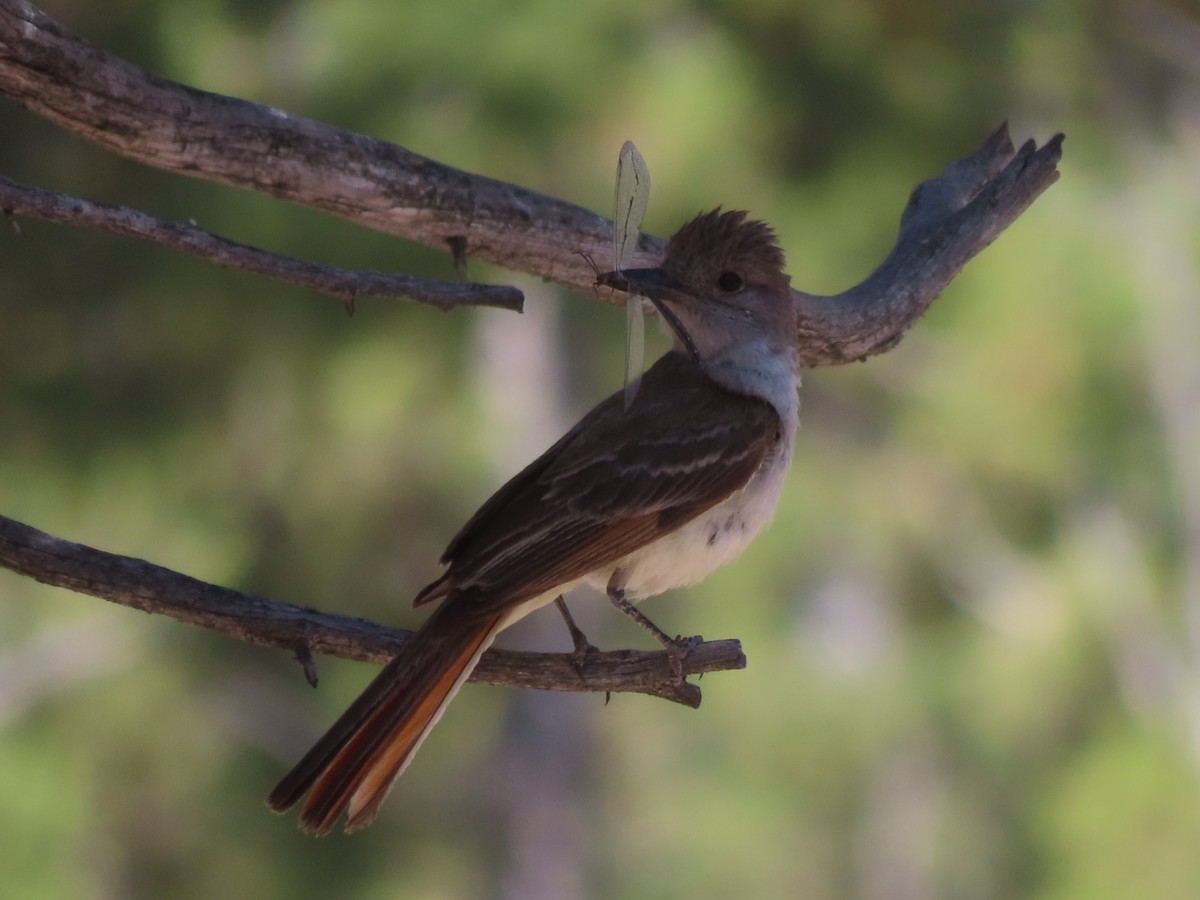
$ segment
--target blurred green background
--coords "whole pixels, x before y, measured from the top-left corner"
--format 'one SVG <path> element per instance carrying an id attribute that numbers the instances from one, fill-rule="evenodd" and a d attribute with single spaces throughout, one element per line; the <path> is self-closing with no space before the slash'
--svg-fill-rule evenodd
<path id="1" fill-rule="evenodd" d="M 743 206 L 777 226 L 798 288 L 835 293 L 864 277 L 886 253 L 909 191 L 1009 119 L 1016 140 L 1067 132 L 1062 179 L 964 272 L 896 350 L 864 365 L 806 372 L 797 460 L 776 524 L 741 560 L 698 587 L 644 607 L 666 630 L 743 639 L 750 668 L 704 679 L 705 705 L 695 712 L 645 698 L 465 689 L 368 832 L 314 841 L 264 808 L 265 793 L 369 677 L 369 667 L 322 659 L 319 692 L 280 654 L 0 573 L 0 892 L 12 897 L 451 897 L 1196 898 L 1200 888 L 1200 11 L 1191 0 L 1065 0 L 1056 4 L 871 0 L 606 3 L 332 0 L 57 0 L 44 6 L 68 28 L 144 67 L 198 87 L 253 99 L 396 142 L 434 158 L 609 212 L 617 148 L 635 139 L 655 178 L 646 230 L 664 236 L 700 209 Z M 103 235 L 27 221 L 0 223 L 0 512 L 52 533 L 279 599 L 413 626 L 409 597 L 433 576 L 444 542 L 487 494 L 622 379 L 622 311 L 479 263 L 472 275 L 525 287 L 529 313 L 439 312 L 391 301 L 362 301 L 353 319 L 322 297 Z M 184 219 L 253 244 L 326 262 L 450 277 L 449 258 L 281 202 L 142 169 L 0 100 L 0 171 L 16 179 Z M 647 645 L 644 637 L 593 597 L 573 603 L 592 639 L 606 647 Z M 564 650 L 567 636 L 550 610 L 509 642 Z"/>

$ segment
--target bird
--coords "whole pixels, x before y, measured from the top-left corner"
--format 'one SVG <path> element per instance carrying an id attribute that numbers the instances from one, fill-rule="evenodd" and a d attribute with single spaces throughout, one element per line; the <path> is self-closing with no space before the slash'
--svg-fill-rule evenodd
<path id="1" fill-rule="evenodd" d="M 302 800 L 300 827 L 315 836 L 330 833 L 344 814 L 344 830 L 354 832 L 372 823 L 391 788 L 498 632 L 581 583 L 603 590 L 615 605 L 641 621 L 670 649 L 686 654 L 687 645 L 662 633 L 631 602 L 695 583 L 737 557 L 773 516 L 790 465 L 799 418 L 797 317 L 776 232 L 744 211 L 715 209 L 688 221 L 669 239 L 658 267 L 601 273 L 596 284 L 647 297 L 673 335 L 672 346 L 645 372 L 636 398 L 627 410 L 622 390 L 601 401 L 561 438 L 490 497 L 451 540 L 441 560 L 444 573 L 416 595 L 414 606 L 441 603 L 359 696 L 268 795 L 269 808 L 283 814 Z"/>

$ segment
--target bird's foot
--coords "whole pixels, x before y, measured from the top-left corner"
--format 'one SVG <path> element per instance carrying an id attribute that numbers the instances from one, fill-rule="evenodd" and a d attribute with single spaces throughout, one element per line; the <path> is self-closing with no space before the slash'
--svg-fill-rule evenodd
<path id="1" fill-rule="evenodd" d="M 673 638 L 661 629 L 631 603 L 625 595 L 624 591 L 610 582 L 608 594 L 611 601 L 618 609 L 631 618 L 652 635 L 666 650 L 673 673 L 679 678 L 683 679 L 682 663 L 690 651 L 703 642 L 702 636 L 677 636 Z"/>
<path id="2" fill-rule="evenodd" d="M 703 643 L 703 637 L 699 635 L 668 637 L 664 634 L 663 646 L 667 653 L 670 666 L 674 675 L 680 679 L 684 677 L 682 669 L 683 662 L 691 651 Z"/>
<path id="3" fill-rule="evenodd" d="M 571 637 L 573 646 L 572 663 L 577 672 L 582 678 L 584 665 L 588 655 L 592 653 L 599 653 L 599 649 L 588 640 L 585 633 L 578 626 L 561 595 L 554 602 L 563 618 Z"/>

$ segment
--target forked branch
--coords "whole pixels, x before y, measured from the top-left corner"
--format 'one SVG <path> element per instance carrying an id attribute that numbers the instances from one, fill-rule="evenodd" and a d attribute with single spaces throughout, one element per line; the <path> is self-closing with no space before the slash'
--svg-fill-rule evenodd
<path id="1" fill-rule="evenodd" d="M 34 112 L 123 156 L 184 175 L 252 190 L 336 214 L 358 224 L 463 256 L 476 257 L 580 289 L 590 288 L 595 275 L 586 258 L 607 259 L 613 225 L 601 215 L 533 190 L 455 169 L 392 144 L 267 107 L 170 82 L 89 44 L 22 0 L 0 0 L 0 91 Z M 1057 179 L 1062 135 L 1038 147 L 1031 141 L 1015 149 L 1003 125 L 974 152 L 915 190 L 902 218 L 895 246 L 880 266 L 856 287 L 833 297 L 793 291 L 800 315 L 798 342 L 802 366 L 811 367 L 862 360 L 893 347 L 967 261 L 992 241 Z M 330 615 L 213 586 L 140 560 L 103 553 L 0 517 L 0 565 L 42 581 L 221 631 L 244 641 L 293 649 L 305 660 L 309 651 L 381 662 L 392 655 L 406 634 L 359 619 Z M 384 280 L 406 277 L 343 272 L 256 251 L 191 227 L 4 181 L 0 210 L 105 228 L 145 240 L 172 236 L 177 249 L 198 249 L 214 262 L 249 261 L 245 267 L 304 283 L 341 298 L 388 292 Z M 696 706 L 700 690 L 677 679 L 664 652 L 591 654 L 578 665 L 571 654 L 524 654 L 491 652 L 474 672 L 475 680 L 559 690 L 640 691 Z M 685 674 L 744 666 L 737 641 L 717 641 L 697 647 L 683 663 Z M 409 285 L 409 296 L 418 290 L 441 291 L 441 305 L 489 302 L 508 307 L 514 297 L 467 285 Z M 643 235 L 632 265 L 657 264 L 665 242 Z"/>
<path id="2" fill-rule="evenodd" d="M 360 225 L 546 278 L 590 293 L 594 273 L 585 258 L 604 259 L 611 253 L 611 221 L 573 204 L 530 189 L 458 170 L 395 145 L 261 105 L 188 87 L 154 75 L 87 43 L 23 0 L 0 0 L 0 91 L 70 131 L 143 163 L 189 176 L 257 191 L 339 215 Z M 1039 148 L 1029 141 L 1017 152 L 1003 125 L 975 151 L 917 189 L 903 218 L 894 249 L 872 275 L 843 294 L 825 297 L 794 291 L 800 314 L 799 348 L 802 365 L 812 367 L 862 360 L 893 347 L 965 263 L 990 242 L 1058 178 L 1061 135 Z M 665 244 L 661 238 L 643 236 L 631 265 L 656 265 Z"/>

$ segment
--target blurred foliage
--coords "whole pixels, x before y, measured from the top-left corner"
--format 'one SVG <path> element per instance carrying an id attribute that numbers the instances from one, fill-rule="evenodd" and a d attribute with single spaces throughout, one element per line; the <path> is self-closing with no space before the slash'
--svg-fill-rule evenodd
<path id="1" fill-rule="evenodd" d="M 655 175 L 648 229 L 664 235 L 701 208 L 744 205 L 779 228 L 797 287 L 834 293 L 864 276 L 888 248 L 909 190 L 1008 119 L 1017 138 L 1068 133 L 1062 180 L 966 271 L 896 351 L 862 366 L 805 373 L 803 430 L 779 520 L 739 562 L 695 589 L 646 607 L 667 628 L 743 638 L 751 668 L 705 680 L 706 705 L 695 713 L 641 698 L 549 697 L 542 708 L 575 744 L 505 755 L 528 721 L 511 691 L 466 689 L 368 833 L 313 842 L 260 805 L 268 788 L 367 678 L 364 667 L 324 660 L 316 694 L 283 656 L 0 573 L 0 879 L 11 897 L 535 896 L 538 867 L 558 873 L 556 897 L 1192 898 L 1199 883 L 1200 611 L 1200 180 L 1200 17 L 1190 0 L 1069 0 L 1054 4 L 847 2 L 392 3 L 312 0 L 55 0 L 46 11 L 94 42 L 165 76 L 380 136 L 446 162 L 607 210 L 618 146 L 634 138 Z M 0 228 L 0 512 L 60 535 L 280 599 L 413 625 L 406 598 L 435 574 L 438 554 L 461 520 L 514 468 L 511 439 L 556 396 L 568 421 L 620 383 L 622 316 L 579 295 L 555 296 L 546 354 L 560 361 L 556 385 L 514 379 L 515 411 L 498 420 L 482 363 L 495 314 L 450 314 L 388 302 L 362 302 L 354 319 L 323 298 L 104 236 L 23 220 Z M 0 103 L 0 171 L 16 179 L 187 219 L 254 244 L 338 264 L 450 276 L 449 259 L 279 202 L 148 170 L 104 153 L 7 103 Z M 529 799 L 569 751 L 579 757 L 571 788 L 538 807 Z M 606 645 L 642 641 L 595 602 L 579 599 Z M 543 815 L 562 845 L 518 846 Z"/>

